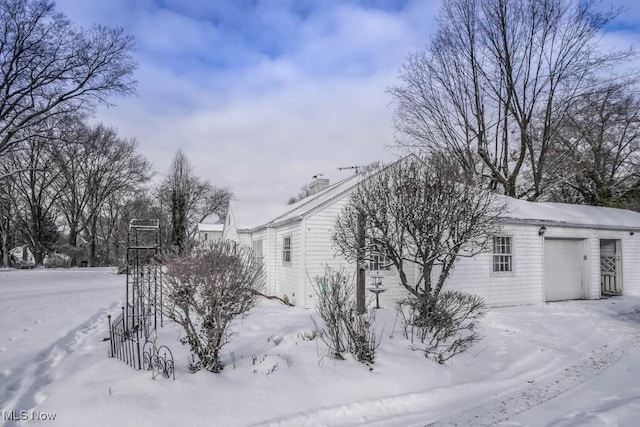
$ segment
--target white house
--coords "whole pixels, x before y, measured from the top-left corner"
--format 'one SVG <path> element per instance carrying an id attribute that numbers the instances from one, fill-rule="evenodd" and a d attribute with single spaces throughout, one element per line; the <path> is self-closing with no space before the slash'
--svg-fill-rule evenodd
<path id="1" fill-rule="evenodd" d="M 197 226 L 197 240 L 200 244 L 204 244 L 218 240 L 222 239 L 224 224 L 219 224 L 199 223 Z"/>
<path id="2" fill-rule="evenodd" d="M 576 299 L 597 299 L 604 295 L 633 294 L 640 295 L 640 213 L 619 209 L 554 203 L 530 202 L 504 197 L 507 208 L 502 234 L 494 237 L 493 251 L 462 259 L 456 266 L 445 287 L 481 295 L 492 306 L 538 304 L 548 301 Z M 268 293 L 287 297 L 296 305 L 313 308 L 315 295 L 313 278 L 322 274 L 323 266 L 345 267 L 355 274 L 355 265 L 337 256 L 331 238 L 335 219 L 347 202 L 351 192 L 366 175 L 360 173 L 329 186 L 327 180 L 311 183 L 317 192 L 293 205 L 266 205 L 237 201 L 230 202 L 222 237 L 253 248 L 255 255 L 263 258 L 266 271 Z M 381 273 L 386 291 L 380 295 L 380 304 L 387 306 L 406 295 L 394 271 L 382 269 L 380 263 L 373 261 L 368 264 L 369 273 Z"/>

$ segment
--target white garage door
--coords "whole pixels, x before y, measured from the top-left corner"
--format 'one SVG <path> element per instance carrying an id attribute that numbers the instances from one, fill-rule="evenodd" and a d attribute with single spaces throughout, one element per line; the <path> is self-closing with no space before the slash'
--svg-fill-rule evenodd
<path id="1" fill-rule="evenodd" d="M 577 299 L 583 298 L 584 294 L 582 285 L 583 279 L 583 244 L 581 240 L 563 240 L 547 239 L 545 242 L 545 297 L 546 301 L 553 301 Z"/>

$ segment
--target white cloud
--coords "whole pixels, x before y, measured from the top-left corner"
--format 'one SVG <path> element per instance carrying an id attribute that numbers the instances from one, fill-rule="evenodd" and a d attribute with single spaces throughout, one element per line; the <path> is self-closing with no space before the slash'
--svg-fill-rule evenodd
<path id="1" fill-rule="evenodd" d="M 137 39 L 140 68 L 135 77 L 140 81 L 138 97 L 115 101 L 119 107 L 99 110 L 97 119 L 118 128 L 123 136 L 138 138 L 140 150 L 153 162 L 160 175 L 166 171 L 176 150 L 182 148 L 200 175 L 216 185 L 231 187 L 240 199 L 283 203 L 316 173 L 324 173 L 334 182 L 350 172 L 336 172 L 335 167 L 365 164 L 375 160 L 393 158 L 384 146 L 393 142 L 391 98 L 384 91 L 395 82 L 396 74 L 407 53 L 425 46 L 436 27 L 437 2 L 412 1 L 399 11 L 376 10 L 339 2 L 329 3 L 302 2 L 278 3 L 258 2 L 253 10 L 244 12 L 233 2 L 173 2 L 170 9 L 159 10 L 152 0 L 95 2 L 61 0 L 58 5 L 71 19 L 84 25 L 99 21 L 108 25 L 121 25 Z M 629 39 L 628 35 L 617 33 L 606 37 L 610 42 L 621 43 Z M 225 15 L 230 22 L 220 21 Z"/>

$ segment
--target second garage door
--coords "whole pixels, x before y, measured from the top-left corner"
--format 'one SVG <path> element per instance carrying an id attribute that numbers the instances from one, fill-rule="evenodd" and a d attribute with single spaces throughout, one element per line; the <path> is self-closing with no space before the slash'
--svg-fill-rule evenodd
<path id="1" fill-rule="evenodd" d="M 545 301 L 552 301 L 580 299 L 584 298 L 583 283 L 583 240 L 571 240 L 547 239 L 545 242 Z"/>

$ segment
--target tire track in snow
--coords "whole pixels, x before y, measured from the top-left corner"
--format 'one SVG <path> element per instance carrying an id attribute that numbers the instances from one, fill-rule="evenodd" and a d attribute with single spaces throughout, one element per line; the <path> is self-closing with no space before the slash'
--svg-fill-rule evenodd
<path id="1" fill-rule="evenodd" d="M 546 375 L 544 379 L 522 386 L 523 379 L 508 379 L 492 384 L 496 390 L 517 389 L 483 401 L 480 405 L 466 409 L 451 417 L 442 416 L 440 404 L 452 407 L 452 402 L 442 398 L 437 388 L 420 392 L 387 397 L 326 408 L 271 420 L 257 425 L 264 426 L 347 426 L 360 424 L 372 426 L 402 425 L 421 426 L 490 426 L 505 421 L 518 414 L 554 398 L 588 380 L 621 359 L 627 352 L 640 349 L 640 329 L 632 323 L 639 323 L 638 312 L 601 322 L 619 334 L 627 334 L 629 339 L 616 346 L 606 345 L 592 351 L 572 364 Z M 478 397 L 475 383 L 467 383 L 443 388 L 449 395 L 455 392 L 456 398 L 468 401 Z M 490 392 L 484 383 L 484 392 Z M 630 321 L 624 321 L 626 316 Z"/>
<path id="2" fill-rule="evenodd" d="M 511 418 L 525 411 L 542 404 L 574 388 L 597 375 L 617 362 L 629 352 L 640 349 L 640 332 L 637 327 L 621 326 L 625 324 L 618 320 L 617 327 L 629 333 L 629 339 L 622 344 L 613 348 L 607 345 L 593 351 L 587 356 L 582 358 L 558 372 L 538 382 L 534 382 L 527 388 L 517 390 L 487 401 L 481 405 L 471 408 L 451 417 L 427 424 L 429 426 L 491 426 L 507 421 Z M 629 318 L 637 317 L 637 313 L 632 313 Z"/>
<path id="3" fill-rule="evenodd" d="M 101 310 L 79 326 L 71 330 L 65 335 L 57 340 L 51 345 L 38 353 L 34 359 L 11 373 L 2 380 L 6 387 L 0 387 L 0 408 L 7 410 L 32 410 L 46 398 L 39 390 L 55 380 L 54 369 L 70 354 L 78 350 L 79 345 L 86 337 L 97 333 L 97 331 L 104 327 L 106 315 L 118 309 L 119 303 L 115 303 L 111 307 Z M 8 426 L 16 424 L 16 421 L 9 421 L 4 425 Z"/>

